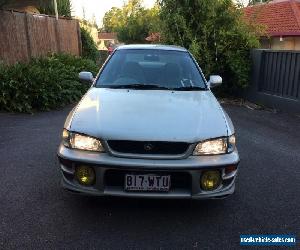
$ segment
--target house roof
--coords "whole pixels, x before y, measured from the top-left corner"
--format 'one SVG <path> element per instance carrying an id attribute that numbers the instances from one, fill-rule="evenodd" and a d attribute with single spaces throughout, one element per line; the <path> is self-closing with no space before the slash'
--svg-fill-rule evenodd
<path id="1" fill-rule="evenodd" d="M 266 3 L 247 7 L 243 9 L 244 14 L 246 19 L 249 23 L 262 25 L 266 27 L 266 35 L 273 36 L 300 36 L 300 0 L 273 0 L 273 1 Z"/>
<path id="2" fill-rule="evenodd" d="M 104 40 L 117 40 L 117 33 L 113 32 L 99 32 L 98 34 L 98 38 Z"/>
<path id="3" fill-rule="evenodd" d="M 153 42 L 160 41 L 161 39 L 161 34 L 158 32 L 154 32 L 156 33 L 150 33 L 148 37 L 145 38 L 146 41 Z"/>

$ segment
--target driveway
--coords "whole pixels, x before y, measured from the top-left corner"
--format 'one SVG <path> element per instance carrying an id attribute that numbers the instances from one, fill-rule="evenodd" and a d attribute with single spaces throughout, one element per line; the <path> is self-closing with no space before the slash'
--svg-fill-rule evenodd
<path id="1" fill-rule="evenodd" d="M 188 249 L 192 248 L 207 249 L 239 249 L 239 234 L 296 234 L 299 241 L 300 188 L 300 117 L 254 110 L 236 106 L 225 106 L 236 126 L 241 162 L 236 194 L 224 200 L 192 201 L 176 200 L 151 200 L 108 198 L 98 198 L 78 196 L 64 192 L 59 186 L 60 172 L 55 164 L 57 147 L 59 143 L 62 126 L 69 109 L 32 115 L 22 115 L 0 114 L 0 249 L 109 249 L 137 248 Z"/>

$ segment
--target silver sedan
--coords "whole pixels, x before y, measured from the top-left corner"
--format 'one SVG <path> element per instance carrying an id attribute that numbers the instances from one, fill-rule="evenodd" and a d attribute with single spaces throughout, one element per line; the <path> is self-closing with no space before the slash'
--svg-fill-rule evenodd
<path id="1" fill-rule="evenodd" d="M 191 54 L 184 48 L 172 46 L 152 45 L 126 45 L 117 48 L 102 67 L 96 78 L 89 72 L 81 72 L 79 76 L 83 81 L 90 82 L 92 86 L 68 116 L 64 125 L 61 143 L 58 150 L 59 163 L 62 173 L 62 186 L 70 191 L 89 195 L 164 198 L 221 198 L 234 193 L 236 174 L 238 169 L 239 157 L 236 145 L 234 127 L 229 117 L 219 104 L 210 89 L 222 83 L 222 77 L 212 76 L 206 81 L 200 68 Z"/>

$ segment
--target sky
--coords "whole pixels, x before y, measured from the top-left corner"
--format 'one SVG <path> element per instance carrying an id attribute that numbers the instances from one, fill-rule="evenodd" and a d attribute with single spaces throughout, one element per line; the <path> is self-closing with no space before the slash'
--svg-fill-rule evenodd
<path id="1" fill-rule="evenodd" d="M 83 9 L 84 7 L 85 14 L 85 18 L 88 20 L 92 20 L 93 16 L 95 16 L 97 24 L 100 26 L 102 25 L 102 19 L 105 13 L 113 7 L 122 7 L 124 3 L 124 0 L 71 0 L 72 4 L 72 14 L 77 17 L 83 18 Z M 148 8 L 153 6 L 155 2 L 155 0 L 144 0 L 144 6 Z"/>

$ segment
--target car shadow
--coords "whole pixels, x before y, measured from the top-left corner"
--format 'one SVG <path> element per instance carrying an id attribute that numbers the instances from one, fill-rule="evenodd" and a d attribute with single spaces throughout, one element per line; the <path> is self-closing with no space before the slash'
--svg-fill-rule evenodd
<path id="1" fill-rule="evenodd" d="M 224 206 L 227 207 L 228 202 L 231 203 L 231 200 L 234 199 L 234 195 L 225 199 L 194 200 L 180 199 L 158 199 L 136 198 L 112 197 L 102 197 L 86 196 L 74 194 L 68 194 L 67 202 L 71 205 L 72 209 L 76 209 L 80 214 L 80 211 L 88 211 L 96 214 L 100 211 L 104 211 L 109 212 L 116 214 L 120 214 L 124 215 L 135 214 L 136 216 L 144 213 L 157 214 L 158 212 L 164 214 L 164 213 L 169 214 L 183 213 L 190 212 L 188 213 L 207 214 L 213 213 L 217 214 L 218 212 L 223 210 Z"/>

